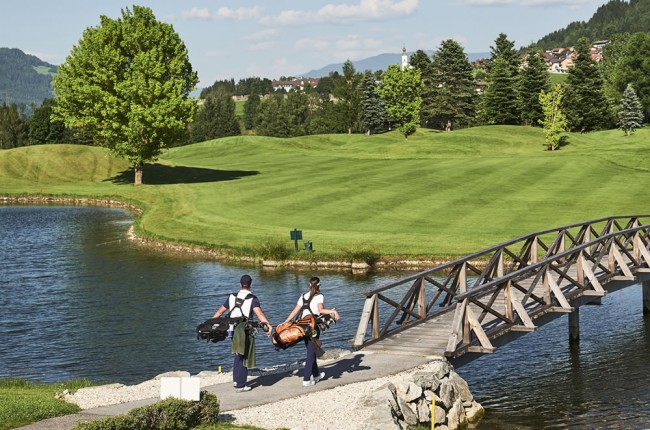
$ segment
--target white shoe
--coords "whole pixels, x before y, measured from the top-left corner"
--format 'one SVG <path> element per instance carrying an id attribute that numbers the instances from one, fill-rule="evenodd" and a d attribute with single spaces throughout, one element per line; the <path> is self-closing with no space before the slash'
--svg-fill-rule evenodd
<path id="1" fill-rule="evenodd" d="M 237 387 L 237 382 L 233 382 L 233 386 L 236 387 Z"/>
<path id="2" fill-rule="evenodd" d="M 312 380 L 306 381 L 303 380 L 303 386 L 305 387 L 314 385 L 316 383 Z"/>
<path id="3" fill-rule="evenodd" d="M 324 379 L 325 375 L 325 372 L 321 372 L 319 376 L 313 378 L 313 383 L 315 384 L 319 382 L 320 380 Z"/>

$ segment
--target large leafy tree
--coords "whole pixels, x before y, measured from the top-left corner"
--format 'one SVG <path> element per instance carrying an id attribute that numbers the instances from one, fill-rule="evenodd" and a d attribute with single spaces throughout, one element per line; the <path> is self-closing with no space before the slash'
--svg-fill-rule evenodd
<path id="1" fill-rule="evenodd" d="M 626 134 L 628 136 L 632 134 L 634 130 L 642 126 L 644 116 L 641 103 L 634 89 L 629 83 L 623 95 L 623 97 L 619 109 L 618 116 L 620 127 Z"/>
<path id="2" fill-rule="evenodd" d="M 135 171 L 135 184 L 142 184 L 144 162 L 155 161 L 163 149 L 185 138 L 186 127 L 193 117 L 196 106 L 189 94 L 199 80 L 192 68 L 186 47 L 171 25 L 157 21 L 151 9 L 133 5 L 133 10 L 123 9 L 121 18 L 115 19 L 101 16 L 99 26 L 87 28 L 79 42 L 73 49 L 53 80 L 57 103 L 54 112 L 70 128 L 92 131 L 95 143 L 104 146 L 133 164 Z"/>
<path id="3" fill-rule="evenodd" d="M 578 41 L 576 48 L 577 55 L 574 67 L 569 69 L 567 78 L 563 109 L 566 114 L 569 126 L 573 130 L 588 131 L 611 127 L 612 120 L 604 90 L 604 82 L 597 64 L 591 58 L 590 43 L 583 38 Z"/>
<path id="4" fill-rule="evenodd" d="M 550 81 L 545 60 L 541 51 L 535 50 L 531 50 L 527 56 L 525 64 L 520 73 L 519 86 L 519 109 L 521 117 L 521 121 L 523 125 L 537 125 L 543 114 L 541 105 L 539 100 L 539 96 L 542 91 L 548 92 L 550 88 Z"/>
<path id="5" fill-rule="evenodd" d="M 419 69 L 414 68 L 410 69 L 401 70 L 400 66 L 394 65 L 389 65 L 388 69 L 382 73 L 382 85 L 376 89 L 377 94 L 385 101 L 387 113 L 396 123 L 400 132 L 407 138 L 416 131 L 419 123 L 419 116 L 422 99 L 421 98 L 422 83 Z"/>
<path id="6" fill-rule="evenodd" d="M 462 46 L 457 42 L 451 39 L 447 39 L 441 43 L 440 47 L 432 56 L 430 86 L 426 94 L 428 99 L 430 93 L 430 100 L 426 105 L 431 108 L 428 126 L 432 128 L 444 128 L 447 123 L 452 123 L 454 128 L 461 128 L 469 126 L 473 123 L 476 111 L 476 84 L 473 74 L 472 66 Z"/>

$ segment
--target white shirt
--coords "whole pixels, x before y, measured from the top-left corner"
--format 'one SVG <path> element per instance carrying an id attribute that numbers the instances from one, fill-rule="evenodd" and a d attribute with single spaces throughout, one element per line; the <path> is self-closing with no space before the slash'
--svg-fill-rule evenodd
<path id="1" fill-rule="evenodd" d="M 319 308 L 318 304 L 324 304 L 324 297 L 321 293 L 317 293 L 312 299 L 309 305 L 311 312 L 316 316 L 320 315 Z M 300 296 L 299 300 L 297 301 L 297 305 L 302 306 L 308 300 L 310 293 L 308 292 Z M 304 309 L 303 308 L 301 318 L 306 316 L 310 314 L 308 310 Z"/>

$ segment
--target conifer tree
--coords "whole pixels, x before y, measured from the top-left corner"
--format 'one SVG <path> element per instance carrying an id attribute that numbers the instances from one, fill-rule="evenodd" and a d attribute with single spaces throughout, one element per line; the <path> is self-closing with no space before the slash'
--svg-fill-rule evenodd
<path id="1" fill-rule="evenodd" d="M 445 128 L 447 123 L 452 123 L 454 128 L 462 128 L 472 125 L 476 112 L 476 85 L 471 64 L 461 45 L 451 38 L 442 42 L 440 48 L 432 55 L 431 74 L 431 100 L 430 105 L 431 109 L 429 122 L 427 126 L 433 128 Z"/>
<path id="2" fill-rule="evenodd" d="M 541 51 L 533 50 L 527 54 L 526 64 L 520 73 L 519 88 L 519 109 L 521 117 L 521 122 L 523 125 L 534 126 L 538 124 L 543 115 L 542 108 L 539 100 L 539 96 L 542 91 L 548 91 L 550 88 L 550 83 L 548 71 Z"/>
<path id="3" fill-rule="evenodd" d="M 375 91 L 377 86 L 375 76 L 368 70 L 363 76 L 360 87 L 361 101 L 361 106 L 360 123 L 366 134 L 370 134 L 383 130 L 387 127 L 388 120 L 387 116 L 385 103 Z"/>
<path id="4" fill-rule="evenodd" d="M 634 89 L 631 84 L 628 84 L 626 89 L 624 92 L 619 109 L 618 116 L 620 128 L 624 131 L 627 136 L 630 136 L 636 128 L 641 128 L 643 121 L 643 109 L 640 101 Z"/>
<path id="5" fill-rule="evenodd" d="M 581 38 L 576 45 L 577 56 L 574 67 L 569 69 L 566 84 L 566 94 L 564 98 L 563 110 L 566 114 L 570 129 L 582 131 L 597 130 L 611 127 L 612 120 L 604 90 L 604 83 L 599 69 L 596 64 L 591 58 L 590 45 L 586 38 Z"/>
<path id="6" fill-rule="evenodd" d="M 254 120 L 257 109 L 260 103 L 260 96 L 256 93 L 251 93 L 246 101 L 244 105 L 244 126 L 246 130 L 250 130 L 254 128 Z"/>
<path id="7" fill-rule="evenodd" d="M 239 122 L 235 115 L 235 103 L 232 98 L 231 94 L 222 89 L 218 89 L 208 95 L 204 105 L 199 111 L 196 116 L 196 122 L 193 127 L 192 140 L 195 142 L 230 136 L 240 135 L 241 133 Z"/>
<path id="8" fill-rule="evenodd" d="M 501 33 L 495 41 L 495 47 L 490 48 L 492 55 L 487 70 L 487 86 L 481 100 L 481 119 L 488 124 L 503 124 L 514 125 L 520 122 L 518 89 L 519 73 L 519 59 L 517 53 L 513 48 L 514 42 L 509 41 L 504 33 Z"/>

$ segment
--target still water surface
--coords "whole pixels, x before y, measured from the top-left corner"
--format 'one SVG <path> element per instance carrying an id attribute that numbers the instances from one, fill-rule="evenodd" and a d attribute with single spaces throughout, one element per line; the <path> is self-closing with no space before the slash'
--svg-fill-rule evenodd
<path id="1" fill-rule="evenodd" d="M 238 291 L 238 278 L 246 272 L 254 278 L 253 289 L 273 325 L 284 320 L 313 274 L 321 277 L 327 307 L 336 306 L 343 319 L 323 337 L 323 348 L 349 348 L 347 341 L 353 337 L 363 305 L 362 292 L 382 285 L 406 273 L 357 275 L 345 273 L 318 273 L 242 267 L 177 258 L 140 250 L 124 238 L 133 218 L 122 210 L 75 207 L 14 207 L 0 207 L 0 377 L 14 376 L 43 381 L 54 381 L 84 377 L 100 382 L 138 383 L 169 370 L 186 370 L 194 374 L 202 370 L 230 369 L 231 360 L 227 343 L 205 343 L 195 338 L 195 326 L 212 315 L 229 292 Z M 569 348 L 565 317 L 500 349 L 497 354 L 485 356 L 457 370 L 467 380 L 476 398 L 488 411 L 479 429 L 593 428 L 650 429 L 650 319 L 641 317 L 641 290 L 637 285 L 605 297 L 602 305 L 581 308 L 581 342 L 579 347 Z M 276 352 L 265 336 L 258 336 L 258 367 L 294 362 L 303 358 L 303 347 Z"/>

